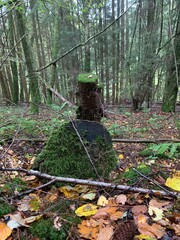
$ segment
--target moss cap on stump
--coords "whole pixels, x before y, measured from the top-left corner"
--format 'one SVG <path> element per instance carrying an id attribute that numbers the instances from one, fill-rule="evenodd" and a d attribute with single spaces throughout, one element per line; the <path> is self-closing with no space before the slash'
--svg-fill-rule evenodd
<path id="1" fill-rule="evenodd" d="M 61 126 L 56 130 L 53 133 L 42 152 L 38 156 L 35 161 L 33 168 L 41 171 L 42 172 L 57 176 L 66 177 L 89 179 L 90 178 L 97 179 L 97 174 L 96 174 L 81 142 L 74 128 L 74 126 L 79 133 L 81 137 L 97 171 L 100 177 L 104 178 L 108 177 L 110 172 L 114 169 L 117 163 L 114 151 L 113 150 L 110 136 L 107 130 L 100 124 L 96 122 L 82 120 L 66 123 Z"/>
<path id="2" fill-rule="evenodd" d="M 78 82 L 83 83 L 96 83 L 98 79 L 98 76 L 94 74 L 88 73 L 83 73 L 85 74 L 80 74 L 77 76 Z"/>

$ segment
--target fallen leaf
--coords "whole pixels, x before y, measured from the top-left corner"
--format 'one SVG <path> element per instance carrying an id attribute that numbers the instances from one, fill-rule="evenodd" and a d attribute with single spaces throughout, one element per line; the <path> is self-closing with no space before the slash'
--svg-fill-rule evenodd
<path id="1" fill-rule="evenodd" d="M 84 216 L 88 217 L 86 216 L 91 216 L 95 214 L 96 214 L 97 210 L 97 206 L 92 204 L 86 204 L 82 206 L 77 209 L 76 210 L 75 212 L 77 216 L 82 217 L 80 216 Z"/>
<path id="2" fill-rule="evenodd" d="M 158 221 L 162 219 L 164 215 L 163 212 L 163 210 L 159 208 L 150 206 L 148 210 L 149 215 L 152 216 L 155 214 L 155 217 L 151 218 L 155 221 Z"/>
<path id="3" fill-rule="evenodd" d="M 138 227 L 138 230 L 140 233 L 151 237 L 154 238 L 156 237 L 158 239 L 162 237 L 165 233 L 165 228 L 161 226 L 160 225 L 155 223 L 151 225 L 150 226 L 147 222 L 148 217 L 144 215 L 140 215 L 139 214 L 137 223 Z"/>
<path id="4" fill-rule="evenodd" d="M 117 157 L 121 160 L 124 159 L 124 155 L 122 154 L 121 154 Z"/>
<path id="5" fill-rule="evenodd" d="M 105 196 L 101 195 L 98 200 L 97 203 L 98 206 L 107 206 L 108 205 L 108 201 Z"/>
<path id="6" fill-rule="evenodd" d="M 172 227 L 174 230 L 177 236 L 180 236 L 180 224 L 174 224 L 173 222 Z"/>
<path id="7" fill-rule="evenodd" d="M 166 209 L 164 208 L 170 205 L 170 202 L 168 201 L 160 201 L 162 202 L 155 200 L 157 199 L 151 199 L 149 203 L 149 206 L 158 207 L 156 208 Z"/>
<path id="8" fill-rule="evenodd" d="M 11 235 L 12 231 L 12 229 L 7 226 L 4 222 L 0 222 L 0 240 L 5 240 Z"/>
<path id="9" fill-rule="evenodd" d="M 97 236 L 97 240 L 110 240 L 112 238 L 114 230 L 112 226 L 106 226 L 108 227 L 101 228 Z"/>
<path id="10" fill-rule="evenodd" d="M 96 196 L 96 193 L 94 192 L 89 192 L 89 193 L 82 195 L 81 196 L 82 199 L 85 200 L 94 200 Z"/>
<path id="11" fill-rule="evenodd" d="M 180 176 L 179 172 L 175 173 L 173 176 L 173 178 L 167 178 L 165 185 L 172 189 L 176 191 L 180 191 Z"/>
<path id="12" fill-rule="evenodd" d="M 143 234 L 141 234 L 134 237 L 136 238 L 134 239 L 139 240 L 155 240 L 157 239 Z"/>
<path id="13" fill-rule="evenodd" d="M 66 198 L 73 199 L 77 199 L 79 197 L 79 193 L 76 191 L 75 191 L 73 187 L 69 186 L 62 186 L 64 187 L 60 187 L 59 190 L 63 193 Z"/>
<path id="14" fill-rule="evenodd" d="M 26 223 L 25 219 L 23 219 L 20 213 L 16 213 L 18 214 L 8 214 L 7 216 L 11 217 L 10 218 L 10 219 L 7 224 L 7 226 L 11 229 L 17 228 L 21 226 L 29 227 Z"/>
<path id="15" fill-rule="evenodd" d="M 80 223 L 82 224 L 78 224 L 78 232 L 80 233 L 81 237 L 86 238 L 84 239 L 96 240 L 97 238 L 97 234 L 99 230 L 99 225 L 96 221 L 84 220 Z"/>
<path id="16" fill-rule="evenodd" d="M 126 195 L 122 194 L 119 195 L 115 197 L 117 198 L 115 198 L 117 203 L 120 204 L 124 205 L 126 203 L 127 199 Z"/>
<path id="17" fill-rule="evenodd" d="M 58 230 L 59 232 L 62 226 L 61 220 L 59 216 L 56 216 L 54 220 L 54 228 Z"/>

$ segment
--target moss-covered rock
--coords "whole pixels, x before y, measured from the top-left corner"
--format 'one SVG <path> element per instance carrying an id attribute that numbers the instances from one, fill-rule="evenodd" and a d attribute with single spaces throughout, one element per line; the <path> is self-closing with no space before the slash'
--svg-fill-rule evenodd
<path id="1" fill-rule="evenodd" d="M 95 122 L 80 120 L 72 123 L 70 122 L 63 125 L 53 132 L 43 151 L 37 157 L 33 168 L 52 175 L 64 177 L 85 178 L 85 179 L 90 178 L 97 179 L 97 175 L 95 172 L 91 162 L 86 153 L 84 146 L 85 146 L 98 173 L 102 178 L 108 177 L 109 174 L 116 165 L 116 159 L 115 154 L 113 150 L 110 136 L 106 129 L 100 124 Z M 80 134 L 81 140 L 80 139 L 76 131 Z M 83 147 L 82 140 L 84 144 Z"/>

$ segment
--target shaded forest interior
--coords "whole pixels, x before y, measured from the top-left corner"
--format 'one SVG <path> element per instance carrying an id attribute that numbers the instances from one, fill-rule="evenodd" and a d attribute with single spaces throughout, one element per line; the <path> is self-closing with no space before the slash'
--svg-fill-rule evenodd
<path id="1" fill-rule="evenodd" d="M 179 99 L 178 92 L 179 84 L 180 34 L 180 2 L 176 0 L 171 1 L 141 0 L 137 1 L 125 0 L 97 1 L 40 1 L 31 0 L 25 1 L 21 0 L 7 1 L 0 1 L 0 29 L 1 33 L 0 42 L 0 100 L 6 104 L 16 104 L 24 102 L 31 102 L 31 112 L 38 113 L 38 106 L 39 102 L 49 104 L 56 103 L 66 100 L 73 104 L 77 104 L 77 90 L 78 86 L 77 77 L 79 73 L 91 73 L 97 75 L 102 89 L 102 96 L 105 104 L 123 106 L 130 103 L 134 110 L 140 109 L 143 105 L 150 108 L 154 102 L 162 102 L 162 110 L 166 112 L 175 111 L 176 103 Z M 59 93 L 61 100 L 57 99 L 55 93 Z"/>

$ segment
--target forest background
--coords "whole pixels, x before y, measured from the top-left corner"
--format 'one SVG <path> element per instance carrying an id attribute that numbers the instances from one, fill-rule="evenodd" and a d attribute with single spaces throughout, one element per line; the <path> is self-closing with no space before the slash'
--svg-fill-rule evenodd
<path id="1" fill-rule="evenodd" d="M 25 102 L 31 102 L 31 111 L 38 114 L 38 102 L 50 103 L 57 102 L 54 92 L 57 92 L 72 103 L 76 103 L 77 81 L 77 74 L 84 72 L 90 72 L 98 75 L 99 81 L 103 88 L 104 103 L 121 105 L 131 103 L 134 110 L 140 109 L 144 101 L 149 108 L 153 102 L 162 102 L 162 110 L 166 112 L 174 111 L 178 95 L 179 78 L 180 44 L 180 0 L 167 1 L 145 0 L 132 1 L 128 0 L 90 0 L 59 1 L 31 0 L 26 1 L 6 0 L 0 0 L 0 7 L 0 100 L 6 104 Z"/>

